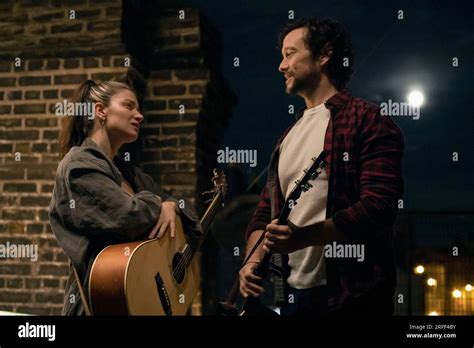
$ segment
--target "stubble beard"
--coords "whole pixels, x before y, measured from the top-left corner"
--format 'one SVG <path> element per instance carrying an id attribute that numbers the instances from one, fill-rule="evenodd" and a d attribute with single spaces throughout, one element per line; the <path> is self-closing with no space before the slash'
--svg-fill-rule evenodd
<path id="1" fill-rule="evenodd" d="M 286 86 L 285 91 L 288 95 L 292 95 L 301 94 L 302 92 L 309 91 L 316 89 L 319 85 L 321 78 L 321 74 L 315 70 L 313 73 L 300 77 L 292 76 L 293 81 L 290 85 Z"/>

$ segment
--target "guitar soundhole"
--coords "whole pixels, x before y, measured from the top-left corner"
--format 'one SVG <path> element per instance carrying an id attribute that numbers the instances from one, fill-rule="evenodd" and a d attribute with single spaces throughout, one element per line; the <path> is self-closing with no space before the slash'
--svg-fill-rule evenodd
<path id="1" fill-rule="evenodd" d="M 181 253 L 176 253 L 173 258 L 173 275 L 177 283 L 180 284 L 184 280 L 185 272 L 185 263 L 184 261 Z"/>

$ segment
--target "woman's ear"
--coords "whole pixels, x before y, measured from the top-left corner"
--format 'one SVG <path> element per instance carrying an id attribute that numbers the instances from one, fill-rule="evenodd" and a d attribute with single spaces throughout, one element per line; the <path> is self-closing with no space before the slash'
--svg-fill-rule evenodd
<path id="1" fill-rule="evenodd" d="M 105 120 L 106 116 L 106 106 L 101 102 L 96 102 L 94 105 L 94 110 L 95 116 L 99 117 L 101 120 Z"/>

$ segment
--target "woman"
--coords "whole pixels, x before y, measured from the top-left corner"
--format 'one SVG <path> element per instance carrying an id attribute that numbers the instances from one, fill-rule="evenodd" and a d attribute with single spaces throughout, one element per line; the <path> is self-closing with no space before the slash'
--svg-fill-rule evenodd
<path id="1" fill-rule="evenodd" d="M 88 301 L 87 295 L 89 273 L 94 260 L 98 253 L 108 245 L 152 238 L 161 238 L 169 228 L 172 237 L 174 236 L 176 215 L 180 213 L 184 225 L 199 236 L 200 226 L 195 212 L 188 207 L 180 210 L 177 200 L 162 193 L 152 179 L 137 168 L 129 165 L 116 155 L 122 144 L 133 142 L 137 139 L 143 117 L 135 94 L 128 85 L 113 81 L 96 84 L 93 80 L 87 80 L 79 86 L 71 101 L 76 106 L 75 110 L 93 110 L 92 115 L 77 115 L 65 117 L 63 121 L 60 136 L 60 155 L 62 159 L 58 166 L 53 194 L 49 209 L 51 227 L 60 245 L 71 261 L 71 271 L 66 287 L 63 315 L 83 315 L 86 309 L 81 298 L 81 294 Z M 85 290 L 82 294 L 76 280 L 77 276 Z"/>

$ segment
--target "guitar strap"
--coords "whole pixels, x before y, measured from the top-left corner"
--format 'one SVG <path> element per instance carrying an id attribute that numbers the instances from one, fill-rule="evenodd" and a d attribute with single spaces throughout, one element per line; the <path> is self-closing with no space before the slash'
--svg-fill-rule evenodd
<path id="1" fill-rule="evenodd" d="M 76 280 L 79 290 L 81 298 L 84 308 L 86 316 L 91 316 L 92 314 L 82 286 L 82 284 L 79 277 L 76 269 L 71 261 L 70 260 L 70 264 L 73 270 Z"/>
<path id="2" fill-rule="evenodd" d="M 285 302 L 286 282 L 283 275 L 282 277 L 275 276 L 273 277 L 274 297 L 274 302 L 276 306 L 281 307 Z M 276 266 L 284 269 L 284 264 L 283 255 L 277 253 L 272 255 L 272 263 Z"/>

